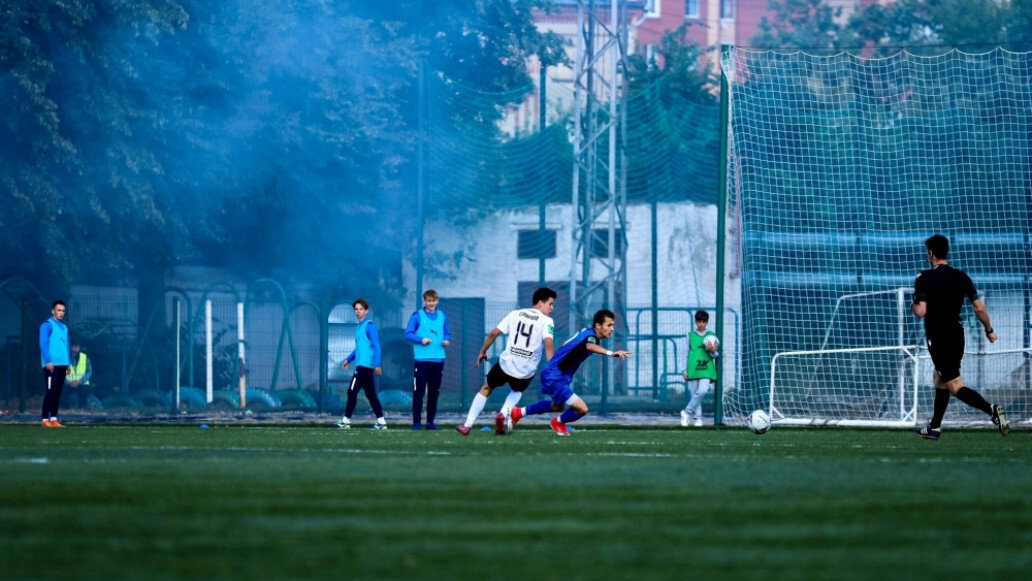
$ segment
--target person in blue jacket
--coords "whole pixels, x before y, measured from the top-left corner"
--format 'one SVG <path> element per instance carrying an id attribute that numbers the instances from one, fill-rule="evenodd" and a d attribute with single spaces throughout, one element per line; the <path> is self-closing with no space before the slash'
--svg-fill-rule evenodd
<path id="1" fill-rule="evenodd" d="M 426 430 L 439 430 L 434 423 L 443 375 L 445 350 L 450 344 L 450 331 L 447 316 L 437 309 L 439 298 L 435 290 L 430 289 L 423 293 L 424 308 L 413 313 L 408 321 L 404 337 L 413 344 L 414 364 L 412 412 L 413 416 L 412 430 L 420 430 L 424 394 L 426 398 Z"/>
<path id="2" fill-rule="evenodd" d="M 347 370 L 351 362 L 355 362 L 355 371 L 348 389 L 344 417 L 335 425 L 339 428 L 348 429 L 352 426 L 350 419 L 356 407 L 358 391 L 361 389 L 365 394 L 377 419 L 373 427 L 374 430 L 383 430 L 387 428 L 382 406 L 376 392 L 374 375 L 382 375 L 381 360 L 381 347 L 376 326 L 367 316 L 369 311 L 369 302 L 362 298 L 356 298 L 352 304 L 356 316 L 359 322 L 356 328 L 355 347 L 342 364 L 342 369 Z"/>
<path id="3" fill-rule="evenodd" d="M 67 308 L 63 301 L 55 300 L 52 304 L 51 317 L 40 326 L 39 341 L 45 386 L 42 408 L 42 426 L 46 428 L 64 428 L 57 418 L 61 394 L 67 375 L 70 371 L 70 354 L 67 328 L 63 321 Z"/>

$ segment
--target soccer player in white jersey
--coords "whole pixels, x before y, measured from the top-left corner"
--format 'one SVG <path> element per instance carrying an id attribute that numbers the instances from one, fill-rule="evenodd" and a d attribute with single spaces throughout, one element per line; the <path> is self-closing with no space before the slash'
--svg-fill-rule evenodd
<path id="1" fill-rule="evenodd" d="M 554 354 L 554 324 L 550 316 L 554 308 L 556 291 L 543 287 L 535 291 L 532 298 L 534 307 L 511 311 L 489 334 L 481 349 L 475 366 L 479 368 L 480 363 L 488 359 L 487 351 L 501 333 L 507 335 L 507 344 L 498 361 L 488 373 L 484 384 L 473 400 L 465 422 L 455 428 L 463 436 L 468 435 L 474 423 L 486 404 L 488 398 L 495 388 L 507 383 L 512 391 L 507 397 L 500 413 L 496 415 L 496 433 L 504 434 L 504 414 L 516 404 L 537 373 L 543 348 L 547 361 Z"/>

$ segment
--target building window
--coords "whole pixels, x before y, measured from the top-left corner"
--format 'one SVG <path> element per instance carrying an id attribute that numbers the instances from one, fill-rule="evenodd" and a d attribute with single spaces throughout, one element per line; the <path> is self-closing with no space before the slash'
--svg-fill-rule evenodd
<path id="1" fill-rule="evenodd" d="M 685 0 L 685 18 L 699 18 L 699 0 Z"/>
<path id="2" fill-rule="evenodd" d="M 556 255 L 556 230 L 520 230 L 518 233 L 518 258 L 523 259 L 533 259 L 554 258 Z"/>
<path id="3" fill-rule="evenodd" d="M 658 45 L 654 44 L 646 44 L 645 49 L 645 56 L 647 65 L 649 70 L 653 70 L 657 67 L 658 53 Z"/>
<path id="4" fill-rule="evenodd" d="M 723 19 L 730 20 L 735 18 L 735 0 L 721 0 L 720 9 L 720 18 Z"/>
<path id="5" fill-rule="evenodd" d="M 594 229 L 592 236 L 592 258 L 608 258 L 609 254 L 609 229 Z M 615 257 L 621 257 L 624 252 L 624 234 L 621 229 L 617 229 L 614 234 L 615 242 L 616 246 L 614 254 Z"/>

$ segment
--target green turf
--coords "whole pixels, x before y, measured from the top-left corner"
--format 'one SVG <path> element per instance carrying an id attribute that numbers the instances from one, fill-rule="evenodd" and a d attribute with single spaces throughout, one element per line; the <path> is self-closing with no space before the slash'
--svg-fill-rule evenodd
<path id="1" fill-rule="evenodd" d="M 777 429 L 761 437 L 740 429 L 579 429 L 568 439 L 544 429 L 524 429 L 507 438 L 477 431 L 465 439 L 451 430 L 435 432 L 344 430 L 305 426 L 79 426 L 48 431 L 33 425 L 1 425 L 0 440 L 0 579 L 173 579 L 189 577 L 271 579 L 776 579 L 1025 578 L 1032 564 L 1032 439 L 1017 431 L 1005 440 L 992 431 L 947 431 L 939 442 L 924 441 L 903 430 Z"/>

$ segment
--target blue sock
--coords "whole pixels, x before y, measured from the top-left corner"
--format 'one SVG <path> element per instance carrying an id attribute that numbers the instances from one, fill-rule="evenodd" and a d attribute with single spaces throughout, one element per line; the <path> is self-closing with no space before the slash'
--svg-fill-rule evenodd
<path id="1" fill-rule="evenodd" d="M 574 422 L 584 416 L 571 408 L 569 408 L 563 412 L 559 418 L 559 421 L 565 424 L 569 423 Z"/>
<path id="2" fill-rule="evenodd" d="M 524 411 L 524 415 L 535 415 L 547 413 L 552 410 L 551 401 L 549 400 L 540 400 L 526 407 Z"/>

